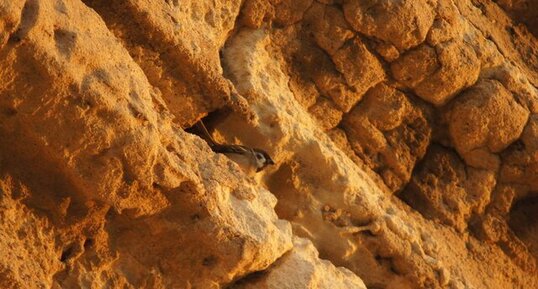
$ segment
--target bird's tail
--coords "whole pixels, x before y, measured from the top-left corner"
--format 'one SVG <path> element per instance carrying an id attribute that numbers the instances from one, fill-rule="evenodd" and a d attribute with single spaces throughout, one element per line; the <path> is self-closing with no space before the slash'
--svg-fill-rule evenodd
<path id="1" fill-rule="evenodd" d="M 196 129 L 201 133 L 200 137 L 201 137 L 208 143 L 210 147 L 214 147 L 218 145 L 219 145 L 213 138 L 205 126 L 202 120 L 200 119 L 195 125 Z"/>

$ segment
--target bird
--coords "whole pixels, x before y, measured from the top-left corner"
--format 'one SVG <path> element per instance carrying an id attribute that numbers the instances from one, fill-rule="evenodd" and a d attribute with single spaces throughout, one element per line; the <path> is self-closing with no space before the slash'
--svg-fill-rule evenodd
<path id="1" fill-rule="evenodd" d="M 261 171 L 270 165 L 275 165 L 274 161 L 267 152 L 261 149 L 248 147 L 248 146 L 232 144 L 221 144 L 215 141 L 205 126 L 202 120 L 200 120 L 194 125 L 201 134 L 201 136 L 209 145 L 213 152 L 223 154 L 239 165 L 247 174 L 253 174 Z"/>

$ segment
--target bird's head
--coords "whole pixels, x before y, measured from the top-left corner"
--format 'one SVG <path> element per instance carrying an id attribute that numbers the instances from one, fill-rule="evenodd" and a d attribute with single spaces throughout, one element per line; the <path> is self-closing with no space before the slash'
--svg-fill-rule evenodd
<path id="1" fill-rule="evenodd" d="M 275 163 L 269 155 L 268 153 L 263 150 L 255 148 L 252 150 L 254 151 L 254 155 L 256 159 L 256 172 L 263 170 L 266 166 L 270 165 L 274 165 Z"/>

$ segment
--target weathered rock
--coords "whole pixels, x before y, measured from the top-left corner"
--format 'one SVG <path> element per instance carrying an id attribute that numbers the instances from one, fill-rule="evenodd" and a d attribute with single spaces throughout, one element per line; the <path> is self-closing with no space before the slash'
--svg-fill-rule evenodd
<path id="1" fill-rule="evenodd" d="M 536 257 L 536 197 L 535 116 L 538 112 L 538 41 L 524 25 L 513 21 L 521 8 L 514 6 L 512 18 L 496 3 L 508 7 L 507 1 L 462 0 L 376 1 L 340 0 L 269 1 L 89 0 L 0 0 L 0 288 L 216 288 L 253 282 L 279 287 L 295 268 L 288 264 L 301 260 L 304 268 L 317 268 L 287 284 L 298 288 L 326 284 L 306 276 L 332 276 L 330 287 L 346 282 L 358 285 L 358 275 L 369 288 L 538 288 Z M 263 148 L 277 161 L 251 179 L 223 155 L 215 155 L 203 140 L 181 130 L 208 114 L 206 124 L 218 141 Z M 354 276 L 319 259 L 310 246 L 302 243 L 292 250 L 290 223 L 294 234 L 309 239 L 324 260 L 352 271 Z M 469 164 L 469 155 L 487 168 L 481 169 Z M 484 132 L 476 125 L 488 119 Z"/>
<path id="2" fill-rule="evenodd" d="M 241 15 L 240 19 L 242 24 L 248 27 L 253 28 L 257 28 L 261 27 L 264 22 L 273 18 L 274 16 L 274 7 L 270 1 L 262 0 L 246 0 L 243 5 L 244 5 L 241 11 Z"/>
<path id="3" fill-rule="evenodd" d="M 531 115 L 518 143 L 508 149 L 502 158 L 503 163 L 502 164 L 499 177 L 502 182 L 506 183 L 517 184 L 524 187 L 519 187 L 522 191 L 517 195 L 524 196 L 529 192 L 538 190 L 538 116 L 534 114 Z"/>
<path id="4" fill-rule="evenodd" d="M 190 286 L 206 288 L 217 287 L 239 277 L 265 268 L 292 247 L 290 225 L 278 219 L 273 209 L 277 199 L 242 174 L 238 167 L 223 157 L 213 154 L 204 142 L 172 125 L 170 114 L 138 66 L 94 11 L 79 2 L 65 2 L 61 9 L 51 1 L 37 1 L 26 7 L 21 22 L 28 24 L 28 15 L 33 15 L 32 24 L 25 33 L 18 31 L 19 42 L 8 43 L 3 49 L 0 60 L 0 71 L 10 79 L 0 85 L 0 179 L 3 184 L 0 195 L 3 215 L 0 231 L 6 237 L 0 261 L 3 279 L 26 288 L 71 288 L 84 285 L 99 288 L 109 286 L 118 287 L 184 288 Z M 18 243 L 13 241 L 26 237 L 30 239 Z"/>
<path id="5" fill-rule="evenodd" d="M 384 84 L 380 84 L 369 91 L 362 102 L 346 115 L 344 125 L 347 135 L 354 150 L 372 169 L 380 174 L 388 187 L 394 191 L 399 191 L 408 181 L 415 164 L 425 153 L 430 140 L 431 130 L 424 112 L 419 106 L 412 104 L 402 92 Z"/>
<path id="6" fill-rule="evenodd" d="M 53 273 L 62 269 L 61 255 L 55 247 L 55 239 L 49 222 L 44 216 L 39 216 L 25 206 L 21 205 L 21 201 L 27 199 L 33 192 L 24 184 L 8 175 L 2 169 L 2 176 L 0 182 L 0 249 L 0 287 L 8 289 L 25 288 L 51 288 Z"/>
<path id="7" fill-rule="evenodd" d="M 471 168 L 466 168 L 465 164 L 458 158 L 457 154 L 447 149 L 434 145 L 429 150 L 420 168 L 414 173 L 412 178 L 402 195 L 403 199 L 411 206 L 430 219 L 436 219 L 453 227 L 460 232 L 464 232 L 471 216 L 483 214 L 486 206 L 489 202 L 491 193 L 495 185 L 495 176 L 493 172 Z"/>
<path id="8" fill-rule="evenodd" d="M 537 48 L 538 40 L 529 33 L 515 25 L 512 19 L 496 4 L 482 1 L 451 1 L 455 7 L 454 12 L 456 17 L 463 21 L 459 29 L 463 30 L 460 39 L 471 45 L 477 54 L 481 61 L 482 73 L 486 79 L 488 74 L 507 65 L 515 65 L 525 76 L 521 77 L 528 80 L 536 86 L 538 85 L 538 58 L 535 56 L 538 52 Z"/>
<path id="9" fill-rule="evenodd" d="M 395 46 L 400 50 L 405 50 L 418 45 L 424 40 L 429 29 L 433 22 L 435 14 L 432 8 L 434 1 L 421 0 L 417 1 L 404 0 L 400 1 L 380 0 L 373 1 L 347 0 L 344 5 L 344 12 L 347 20 L 355 30 L 374 38 L 380 39 Z"/>
<path id="10" fill-rule="evenodd" d="M 320 95 L 314 83 L 308 80 L 307 80 L 300 76 L 297 76 L 289 79 L 289 86 L 295 97 L 305 108 L 309 108 L 315 104 Z"/>
<path id="11" fill-rule="evenodd" d="M 538 199 L 536 195 L 528 198 L 524 198 L 513 204 L 513 207 L 510 213 L 509 224 L 510 228 L 521 242 L 523 246 L 535 259 L 538 258 L 538 225 L 535 221 L 536 211 L 538 207 Z M 525 263 L 532 263 L 532 260 L 529 261 L 523 259 L 527 254 L 521 254 L 522 260 L 527 262 Z"/>
<path id="12" fill-rule="evenodd" d="M 455 147 L 460 155 L 465 159 L 466 163 L 474 167 L 495 170 L 499 167 L 500 161 L 496 153 L 500 152 L 513 142 L 519 138 L 530 113 L 516 101 L 508 90 L 499 82 L 492 80 L 483 80 L 471 88 L 458 98 L 450 112 L 449 121 L 449 132 Z"/>
<path id="13" fill-rule="evenodd" d="M 305 54 L 302 59 L 303 64 L 311 75 L 311 76 L 319 91 L 324 95 L 329 97 L 342 112 L 347 112 L 362 98 L 364 91 L 357 91 L 347 83 L 345 78 L 335 67 L 331 59 L 324 54 L 320 49 L 312 48 L 305 52 Z"/>
<path id="14" fill-rule="evenodd" d="M 410 87 L 415 87 L 428 78 L 435 72 L 440 69 L 441 66 L 437 58 L 437 55 L 435 49 L 427 45 L 422 45 L 408 52 L 401 58 L 397 61 L 393 63 L 391 67 L 394 78 Z"/>
<path id="15" fill-rule="evenodd" d="M 355 36 L 355 34 L 351 29 L 345 19 L 342 11 L 332 6 L 326 6 L 315 2 L 305 15 L 304 24 L 308 26 L 308 30 L 313 33 L 316 44 L 324 50 L 330 55 L 332 55 L 345 44 L 344 43 Z"/>
<path id="16" fill-rule="evenodd" d="M 318 121 L 323 129 L 328 130 L 335 127 L 339 124 L 342 119 L 342 112 L 336 108 L 333 102 L 325 98 L 320 97 L 314 105 L 309 108 L 309 111 L 314 118 Z"/>
<path id="17" fill-rule="evenodd" d="M 363 95 L 369 89 L 384 80 L 385 77 L 383 69 L 380 62 L 366 47 L 359 38 L 355 38 L 341 48 L 331 57 L 337 69 L 344 77 L 348 85 L 353 88 L 357 95 Z M 352 108 L 356 101 L 341 101 L 343 110 L 344 112 L 348 112 Z"/>
<path id="18" fill-rule="evenodd" d="M 361 279 L 347 269 L 342 267 L 336 267 L 328 261 L 319 259 L 317 250 L 309 240 L 300 238 L 294 238 L 294 248 L 275 263 L 261 276 L 250 282 L 233 287 L 237 289 L 259 288 L 262 289 L 295 289 L 306 288 L 333 289 L 339 288 L 346 289 L 366 289 L 366 287 Z"/>
<path id="19" fill-rule="evenodd" d="M 469 25 L 464 18 L 462 18 L 455 3 L 451 1 L 438 1 L 436 9 L 435 9 L 437 16 L 434 20 L 427 36 L 426 41 L 430 46 L 434 47 L 442 43 L 449 41 L 455 41 L 462 40 L 465 33 L 468 33 Z"/>
<path id="20" fill-rule="evenodd" d="M 480 258 L 481 262 L 496 262 L 490 266 L 499 266 L 497 257 L 510 259 L 501 253 L 500 249 L 484 245 L 474 240 L 475 249 L 466 251 L 466 241 L 458 234 L 422 219 L 418 214 L 410 214 L 398 204 L 390 204 L 388 208 L 383 208 L 386 192 L 377 191 L 378 186 L 362 185 L 376 183 L 337 147 L 326 136 L 304 110 L 287 86 L 288 80 L 284 70 L 270 45 L 271 33 L 259 31 L 243 31 L 235 36 L 223 54 L 227 72 L 258 114 L 259 122 L 250 127 L 242 126 L 242 132 L 238 134 L 240 122 L 232 117 L 218 126 L 217 130 L 231 139 L 238 138 L 243 143 L 262 146 L 268 139 L 272 140 L 272 153 L 281 167 L 269 172 L 267 185 L 279 200 L 276 208 L 278 215 L 292 222 L 295 234 L 311 239 L 323 258 L 329 259 L 334 264 L 344 266 L 356 273 L 363 272 L 361 278 L 371 286 L 391 288 L 441 288 L 450 284 L 457 286 L 469 286 L 491 279 L 483 278 L 487 274 L 483 264 L 475 267 L 476 258 Z M 441 256 L 456 249 L 472 253 L 456 259 Z M 509 279 L 500 278 L 486 287 L 498 286 L 498 281 L 509 285 Z M 452 269 L 462 267 L 473 268 L 473 274 Z M 500 253 L 496 258 L 487 258 L 491 250 Z M 512 266 L 509 272 L 522 272 Z M 253 139 L 252 133 L 260 134 Z"/>
<path id="21" fill-rule="evenodd" d="M 471 85 L 477 80 L 480 69 L 479 62 L 472 48 L 463 43 L 455 42 L 448 42 L 437 45 L 434 49 L 428 46 L 422 46 L 405 54 L 399 59 L 392 63 L 391 68 L 393 74 L 395 78 L 413 89 L 415 93 L 423 99 L 437 106 L 441 106 L 445 104 L 462 90 Z"/>
<path id="22" fill-rule="evenodd" d="M 538 113 L 538 88 L 532 85 L 529 80 L 521 70 L 512 64 L 504 63 L 503 65 L 491 71 L 490 77 L 500 82 L 505 88 L 509 90 L 518 102 L 532 113 L 534 114 Z"/>
<path id="23" fill-rule="evenodd" d="M 238 100 L 231 96 L 231 89 L 227 80 L 223 77 L 219 57 L 219 49 L 224 43 L 225 37 L 233 28 L 240 6 L 240 1 L 223 1 L 211 2 L 194 0 L 190 1 L 131 0 L 126 1 L 85 0 L 84 2 L 97 11 L 111 29 L 123 42 L 130 54 L 143 70 L 151 85 L 159 89 L 168 108 L 175 117 L 175 122 L 186 128 L 209 112 L 233 103 L 236 110 L 241 110 Z M 138 29 L 131 29 L 134 25 Z"/>
<path id="24" fill-rule="evenodd" d="M 19 40 L 18 37 L 11 38 L 13 34 L 17 28 L 24 29 L 22 30 L 29 28 L 23 26 L 19 27 L 21 19 L 21 12 L 26 2 L 20 1 L 4 1 L 0 3 L 0 15 L 2 15 L 2 18 L 0 18 L 0 50 L 10 39 L 15 42 Z M 32 6 L 36 4 L 29 2 L 26 7 L 26 10 L 31 9 L 31 5 Z"/>
<path id="25" fill-rule="evenodd" d="M 277 0 L 275 4 L 275 22 L 281 25 L 290 25 L 295 23 L 301 20 L 305 11 L 312 5 L 313 0 Z"/>
<path id="26" fill-rule="evenodd" d="M 534 36 L 538 37 L 538 4 L 536 1 L 528 0 L 517 1 L 511 0 L 500 0 L 496 2 L 511 15 L 513 19 L 517 22 L 521 22 L 525 23 L 528 28 L 534 35 Z"/>

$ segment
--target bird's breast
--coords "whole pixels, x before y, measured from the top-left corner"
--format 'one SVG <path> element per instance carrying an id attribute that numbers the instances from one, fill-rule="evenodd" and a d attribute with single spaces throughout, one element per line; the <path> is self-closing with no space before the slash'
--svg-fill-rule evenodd
<path id="1" fill-rule="evenodd" d="M 250 175 L 255 174 L 256 172 L 256 166 L 255 162 L 252 158 L 245 155 L 233 153 L 225 153 L 226 156 L 239 165 L 244 172 Z"/>

